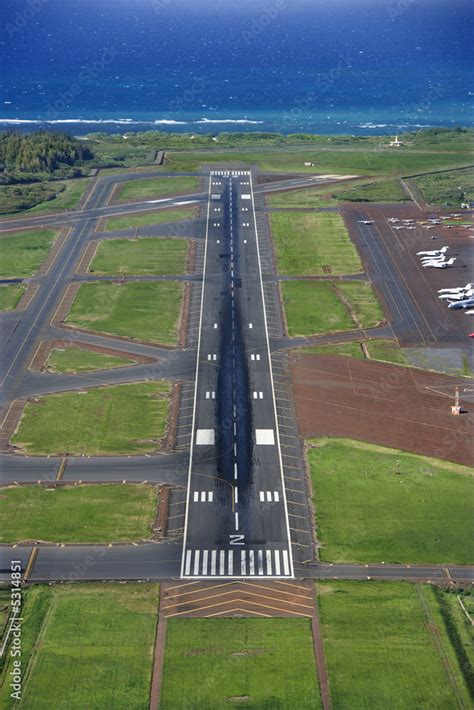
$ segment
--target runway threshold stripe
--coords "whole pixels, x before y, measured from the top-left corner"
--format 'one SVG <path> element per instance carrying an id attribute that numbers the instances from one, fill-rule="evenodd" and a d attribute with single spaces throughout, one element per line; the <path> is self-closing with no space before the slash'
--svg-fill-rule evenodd
<path id="1" fill-rule="evenodd" d="M 191 566 L 192 552 L 191 550 L 187 550 L 186 554 L 185 569 L 185 575 L 189 575 L 190 574 Z"/>

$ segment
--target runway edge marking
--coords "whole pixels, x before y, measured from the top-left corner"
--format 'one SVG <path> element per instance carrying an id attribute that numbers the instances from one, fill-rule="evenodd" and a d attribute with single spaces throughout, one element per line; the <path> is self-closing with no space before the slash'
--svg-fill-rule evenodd
<path id="1" fill-rule="evenodd" d="M 266 306 L 261 263 L 260 246 L 256 216 L 252 171 L 250 171 L 250 188 L 252 200 L 253 219 L 254 223 L 257 248 L 258 265 L 260 281 L 260 285 L 263 308 L 264 320 L 270 375 L 275 423 L 278 454 L 280 465 L 283 501 L 285 514 L 288 540 L 288 546 L 290 569 L 290 576 L 294 577 L 293 555 L 288 512 L 284 473 L 280 439 L 278 417 L 276 402 L 270 345 L 266 310 Z"/>
<path id="2" fill-rule="evenodd" d="M 202 330 L 204 299 L 204 293 L 206 280 L 207 262 L 207 256 L 211 202 L 212 177 L 213 171 L 209 171 L 208 197 L 205 244 L 204 253 L 203 275 L 200 310 L 198 343 L 196 361 L 196 368 L 193 410 L 191 433 L 190 458 L 189 462 L 185 520 L 180 577 L 185 577 L 184 573 L 187 542 L 188 521 L 190 502 L 191 480 L 193 460 L 196 412 L 198 389 L 198 383 Z"/>

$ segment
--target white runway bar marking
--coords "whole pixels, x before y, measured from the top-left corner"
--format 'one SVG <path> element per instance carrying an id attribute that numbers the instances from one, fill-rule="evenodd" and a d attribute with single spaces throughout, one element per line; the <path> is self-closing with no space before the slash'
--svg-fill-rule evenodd
<path id="1" fill-rule="evenodd" d="M 255 575 L 255 554 L 253 549 L 252 549 L 250 550 L 249 551 L 249 571 L 251 575 Z"/>
<path id="2" fill-rule="evenodd" d="M 214 445 L 215 439 L 215 433 L 214 429 L 198 429 L 196 432 L 196 445 Z"/>
<path id="3" fill-rule="evenodd" d="M 256 445 L 275 445 L 274 429 L 256 429 Z"/>
<path id="4" fill-rule="evenodd" d="M 271 552 L 270 550 L 266 550 L 266 556 L 267 570 L 267 574 L 270 575 L 272 574 L 272 561 Z"/>
<path id="5" fill-rule="evenodd" d="M 185 575 L 190 576 L 191 566 L 192 551 L 187 549 L 186 554 L 185 571 Z"/>
<path id="6" fill-rule="evenodd" d="M 280 562 L 279 551 L 277 550 L 275 550 L 275 573 L 278 577 L 280 574 L 281 570 L 280 566 Z"/>
<path id="7" fill-rule="evenodd" d="M 233 550 L 219 549 L 208 549 L 204 550 L 186 550 L 184 571 L 186 576 L 197 577 L 221 576 L 234 577 L 258 576 L 275 577 L 290 577 L 290 566 L 288 550 L 255 549 L 241 550 L 239 570 L 235 570 L 236 574 L 234 576 L 234 563 Z"/>
<path id="8" fill-rule="evenodd" d="M 199 574 L 199 567 L 200 551 L 198 550 L 197 549 L 195 553 L 194 566 L 194 574 L 195 576 Z"/>

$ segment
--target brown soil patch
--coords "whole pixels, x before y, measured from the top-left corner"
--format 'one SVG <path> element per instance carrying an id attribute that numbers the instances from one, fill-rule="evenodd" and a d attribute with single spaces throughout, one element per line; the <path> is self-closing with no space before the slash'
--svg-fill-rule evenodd
<path id="1" fill-rule="evenodd" d="M 450 412 L 456 384 L 460 384 L 460 393 L 467 382 L 456 378 L 382 363 L 331 356 L 298 353 L 291 356 L 291 371 L 300 435 L 306 438 L 314 436 L 338 436 L 352 438 L 472 466 L 474 451 L 472 441 L 472 412 L 455 418 Z M 465 403 L 465 410 L 474 407 Z"/>

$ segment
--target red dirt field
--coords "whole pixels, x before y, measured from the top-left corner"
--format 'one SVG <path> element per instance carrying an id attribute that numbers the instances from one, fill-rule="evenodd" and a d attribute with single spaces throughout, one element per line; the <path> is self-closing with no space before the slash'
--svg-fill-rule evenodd
<path id="1" fill-rule="evenodd" d="M 474 464 L 474 449 L 472 439 L 474 403 L 464 402 L 466 413 L 455 417 L 449 411 L 454 399 L 455 384 L 459 384 L 461 399 L 464 387 L 471 387 L 469 381 L 393 365 L 333 356 L 295 353 L 290 356 L 291 372 L 300 435 L 306 438 L 314 436 L 338 436 L 351 438 L 469 465 Z"/>

